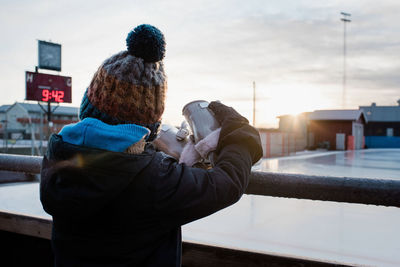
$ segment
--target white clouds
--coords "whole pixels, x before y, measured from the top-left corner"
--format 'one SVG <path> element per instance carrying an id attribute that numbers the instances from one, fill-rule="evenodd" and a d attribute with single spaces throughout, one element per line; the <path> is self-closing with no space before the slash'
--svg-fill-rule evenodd
<path id="1" fill-rule="evenodd" d="M 353 107 L 375 101 L 379 104 L 393 103 L 398 97 L 399 79 L 400 25 L 397 21 L 400 7 L 397 1 L 287 1 L 215 1 L 201 1 L 28 1 L 24 2 L 5 1 L 0 12 L 0 27 L 2 38 L 0 45 L 0 69 L 2 84 L 0 99 L 5 103 L 24 99 L 24 70 L 32 70 L 37 60 L 36 39 L 50 39 L 63 44 L 63 74 L 73 76 L 73 95 L 74 105 L 79 105 L 82 94 L 100 63 L 109 56 L 125 48 L 125 37 L 130 28 L 141 23 L 151 23 L 163 30 L 167 40 L 167 55 L 165 63 L 169 78 L 169 89 L 166 113 L 164 117 L 171 121 L 180 116 L 180 109 L 184 103 L 197 98 L 212 99 L 226 99 L 251 119 L 251 82 L 256 79 L 260 97 L 270 99 L 261 104 L 284 103 L 281 98 L 271 93 L 276 88 L 292 88 L 308 93 L 307 88 L 318 88 L 330 99 L 329 108 L 340 107 L 341 91 L 343 27 L 340 21 L 340 11 L 350 11 L 353 20 L 348 26 L 348 102 Z M 274 115 L 263 116 L 262 109 L 259 122 L 267 124 L 275 123 L 271 119 Z M 278 115 L 285 110 L 278 107 L 267 111 Z M 362 90 L 368 90 L 368 94 L 359 95 Z M 233 102 L 234 98 L 242 101 Z"/>

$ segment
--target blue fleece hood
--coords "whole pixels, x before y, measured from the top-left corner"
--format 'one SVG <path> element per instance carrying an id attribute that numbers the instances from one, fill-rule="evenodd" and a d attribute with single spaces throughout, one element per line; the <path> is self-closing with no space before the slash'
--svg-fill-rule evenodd
<path id="1" fill-rule="evenodd" d="M 97 119 L 91 118 L 87 118 L 77 123 L 71 124 L 63 127 L 59 134 L 62 136 L 64 142 L 70 143 L 76 145 L 107 150 L 117 152 L 123 152 L 131 145 L 138 142 L 150 133 L 150 130 L 144 127 L 134 124 L 129 124 L 109 125 Z"/>

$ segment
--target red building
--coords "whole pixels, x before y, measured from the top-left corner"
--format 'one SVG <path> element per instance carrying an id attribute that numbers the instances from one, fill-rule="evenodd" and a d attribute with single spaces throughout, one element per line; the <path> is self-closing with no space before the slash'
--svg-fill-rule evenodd
<path id="1" fill-rule="evenodd" d="M 309 114 L 309 120 L 308 131 L 313 137 L 315 146 L 320 147 L 325 147 L 332 150 L 360 149 L 364 147 L 364 126 L 367 122 L 367 120 L 363 110 L 318 110 Z"/>

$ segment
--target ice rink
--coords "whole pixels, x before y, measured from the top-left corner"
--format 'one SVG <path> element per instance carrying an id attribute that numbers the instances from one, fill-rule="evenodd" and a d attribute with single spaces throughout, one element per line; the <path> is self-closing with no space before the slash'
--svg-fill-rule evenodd
<path id="1" fill-rule="evenodd" d="M 183 226 L 183 240 L 268 253 L 367 266 L 400 266 L 400 208 L 365 205 L 278 198 L 259 196 L 245 195 L 239 202 L 232 206 L 205 218 Z M 306 154 L 299 156 L 264 160 L 256 168 L 269 171 L 306 174 L 391 179 L 400 179 L 400 150 L 388 149 L 386 150 L 369 150 L 350 152 L 330 152 Z M 42 210 L 39 199 L 39 185 L 35 183 L 4 185 L 0 187 L 0 210 L 50 217 Z"/>
<path id="2" fill-rule="evenodd" d="M 237 204 L 201 220 L 189 224 L 183 227 L 183 239 L 197 242 L 270 253 L 338 262 L 366 266 L 400 266 L 400 208 L 305 200 L 289 199 L 260 196 L 245 195 Z M 278 172 L 367 178 L 400 179 L 400 149 L 377 150 L 370 150 L 339 152 L 329 152 L 290 157 L 263 160 L 260 166 L 262 170 Z"/>
<path id="3" fill-rule="evenodd" d="M 400 179 L 400 149 L 368 149 L 366 150 L 360 150 L 340 152 L 323 152 L 303 153 L 302 155 L 289 157 L 270 159 L 264 159 L 261 164 L 261 170 L 266 171 L 307 174 L 314 175 L 326 175 L 365 178 L 375 178 Z"/>

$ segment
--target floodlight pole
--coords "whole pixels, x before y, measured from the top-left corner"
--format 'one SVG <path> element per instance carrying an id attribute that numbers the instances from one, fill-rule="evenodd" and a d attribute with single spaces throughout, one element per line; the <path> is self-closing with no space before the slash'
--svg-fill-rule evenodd
<path id="1" fill-rule="evenodd" d="M 343 82 L 342 101 L 342 108 L 344 109 L 346 106 L 346 23 L 348 23 L 352 21 L 348 18 L 352 15 L 349 13 L 342 12 L 340 13 L 343 17 L 342 16 L 341 21 L 343 21 L 344 29 L 343 48 Z"/>

